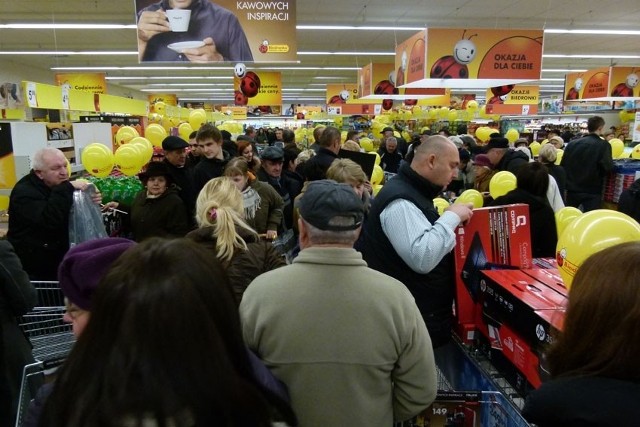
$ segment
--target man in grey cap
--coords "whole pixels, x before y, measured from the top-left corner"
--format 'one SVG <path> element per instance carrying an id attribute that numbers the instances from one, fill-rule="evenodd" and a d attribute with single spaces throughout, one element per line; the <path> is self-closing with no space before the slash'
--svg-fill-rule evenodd
<path id="1" fill-rule="evenodd" d="M 190 146 L 186 141 L 177 136 L 168 136 L 162 142 L 162 146 L 164 153 L 164 158 L 163 162 L 168 166 L 173 182 L 178 187 L 178 194 L 184 203 L 192 229 L 196 226 L 194 217 L 197 194 L 193 181 L 193 171 L 192 167 L 187 166 L 187 155 L 186 148 Z"/>
<path id="2" fill-rule="evenodd" d="M 287 229 L 293 229 L 293 202 L 295 198 L 300 192 L 298 186 L 289 178 L 283 174 L 284 151 L 281 147 L 269 146 L 264 149 L 261 154 L 261 168 L 257 174 L 258 180 L 269 183 L 275 189 L 284 201 L 284 221 Z M 280 233 L 284 230 L 279 230 L 279 235 Z"/>
<path id="3" fill-rule="evenodd" d="M 300 253 L 292 264 L 259 276 L 250 285 L 244 295 L 240 308 L 244 339 L 250 348 L 259 354 L 274 374 L 288 386 L 292 404 L 301 426 L 389 426 L 395 421 L 406 420 L 418 414 L 431 404 L 436 394 L 436 372 L 431 342 L 423 320 L 410 293 L 399 281 L 369 268 L 353 245 L 359 234 L 364 215 L 362 202 L 350 186 L 329 179 L 310 182 L 299 204 Z"/>

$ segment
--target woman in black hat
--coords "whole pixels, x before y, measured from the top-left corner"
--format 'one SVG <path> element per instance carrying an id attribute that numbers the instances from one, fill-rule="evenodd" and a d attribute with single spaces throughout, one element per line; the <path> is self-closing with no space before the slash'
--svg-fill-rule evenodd
<path id="1" fill-rule="evenodd" d="M 118 208 L 130 213 L 130 219 L 133 239 L 139 242 L 151 237 L 183 237 L 190 230 L 188 218 L 184 204 L 178 194 L 169 169 L 166 164 L 159 162 L 151 162 L 148 166 L 146 171 L 139 174 L 139 178 L 146 188 L 138 193 L 130 206 L 123 205 L 117 202 L 109 202 L 106 207 Z"/>

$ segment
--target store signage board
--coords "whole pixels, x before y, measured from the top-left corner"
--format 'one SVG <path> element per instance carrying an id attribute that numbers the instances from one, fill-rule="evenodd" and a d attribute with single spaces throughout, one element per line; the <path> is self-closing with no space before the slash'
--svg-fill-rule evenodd
<path id="1" fill-rule="evenodd" d="M 589 100 L 600 101 L 631 101 L 640 99 L 640 66 L 638 67 L 606 67 L 594 69 L 579 73 L 570 73 L 565 76 L 564 95 L 564 101 L 571 101 Z"/>
<path id="2" fill-rule="evenodd" d="M 511 85 L 487 89 L 486 96 L 487 101 L 485 110 L 487 114 L 516 115 L 533 115 L 538 113 L 539 86 L 516 85 L 512 86 Z"/>
<path id="3" fill-rule="evenodd" d="M 235 105 L 242 106 L 274 106 L 282 104 L 282 81 L 280 72 L 270 72 L 255 70 L 257 71 L 248 71 L 242 78 L 234 76 Z"/>
<path id="4" fill-rule="evenodd" d="M 438 88 L 416 88 L 404 89 L 398 88 L 397 80 L 403 81 L 404 77 L 404 73 L 394 70 L 394 64 L 380 64 L 376 63 L 363 67 L 359 73 L 359 99 L 370 102 L 373 100 L 390 100 L 423 99 L 439 97 L 445 95 L 445 90 Z"/>
<path id="5" fill-rule="evenodd" d="M 57 73 L 55 76 L 55 84 L 64 88 L 81 91 L 104 94 L 107 93 L 107 85 L 105 75 L 105 73 Z"/>
<path id="6" fill-rule="evenodd" d="M 157 102 L 161 102 L 165 104 L 165 106 L 178 106 L 178 99 L 176 94 L 160 93 L 152 93 L 147 96 L 149 104 L 153 107 Z"/>
<path id="7" fill-rule="evenodd" d="M 345 104 L 349 100 L 358 99 L 358 87 L 357 83 L 349 83 L 345 84 L 326 84 L 326 105 L 339 106 Z"/>
<path id="8" fill-rule="evenodd" d="M 222 56 L 222 60 L 212 59 L 205 62 L 226 62 L 230 63 L 243 62 L 297 62 L 296 7 L 296 0 L 262 1 L 212 0 L 199 2 L 189 14 L 186 9 L 175 9 L 160 13 L 168 14 L 167 23 L 172 29 L 152 36 L 145 42 L 145 34 L 140 29 L 140 23 L 159 10 L 163 2 L 151 0 L 134 0 L 136 11 L 135 22 L 138 26 L 138 49 L 140 62 L 190 62 L 189 56 L 194 53 L 207 55 Z"/>
<path id="9" fill-rule="evenodd" d="M 400 44 L 396 50 L 396 80 L 404 80 L 403 84 L 398 84 L 398 88 L 482 88 L 521 83 L 540 79 L 543 45 L 543 30 L 511 29 L 506 30 L 492 29 L 427 29 L 419 32 Z M 420 60 L 424 51 L 424 61 Z"/>
<path id="10" fill-rule="evenodd" d="M 633 141 L 640 141 L 640 111 L 639 111 L 635 113 L 635 118 L 633 130 Z"/>

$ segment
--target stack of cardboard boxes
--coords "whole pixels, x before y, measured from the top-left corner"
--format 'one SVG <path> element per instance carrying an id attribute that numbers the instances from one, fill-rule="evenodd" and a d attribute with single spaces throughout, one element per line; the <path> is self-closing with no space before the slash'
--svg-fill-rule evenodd
<path id="1" fill-rule="evenodd" d="M 469 223 L 458 227 L 455 257 L 457 334 L 464 343 L 480 343 L 494 363 L 520 392 L 525 393 L 532 387 L 539 387 L 544 368 L 541 356 L 546 346 L 552 342 L 555 332 L 561 329 L 567 300 L 567 293 L 554 267 L 554 260 L 533 260 L 531 256 L 531 242 L 528 205 L 509 205 L 497 207 L 476 209 Z"/>

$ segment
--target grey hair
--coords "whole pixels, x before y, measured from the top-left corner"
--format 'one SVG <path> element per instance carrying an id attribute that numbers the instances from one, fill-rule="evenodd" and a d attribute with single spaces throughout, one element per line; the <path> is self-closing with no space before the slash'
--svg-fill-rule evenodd
<path id="1" fill-rule="evenodd" d="M 544 163 L 554 163 L 557 158 L 557 149 L 551 144 L 547 143 L 541 147 L 538 156 L 540 161 Z"/>
<path id="2" fill-rule="evenodd" d="M 56 155 L 63 154 L 59 149 L 50 147 L 46 147 L 40 149 L 36 151 L 31 160 L 31 165 L 33 170 L 38 170 L 38 171 L 42 170 L 46 167 L 46 163 L 45 158 L 52 155 Z"/>
<path id="3" fill-rule="evenodd" d="M 302 218 L 301 219 L 308 232 L 309 241 L 311 245 L 322 245 L 331 244 L 352 246 L 358 238 L 359 233 L 359 228 L 354 230 L 340 231 L 322 230 L 310 224 Z M 330 225 L 341 226 L 349 225 L 353 224 L 353 218 L 341 217 L 334 217 L 329 222 Z"/>

